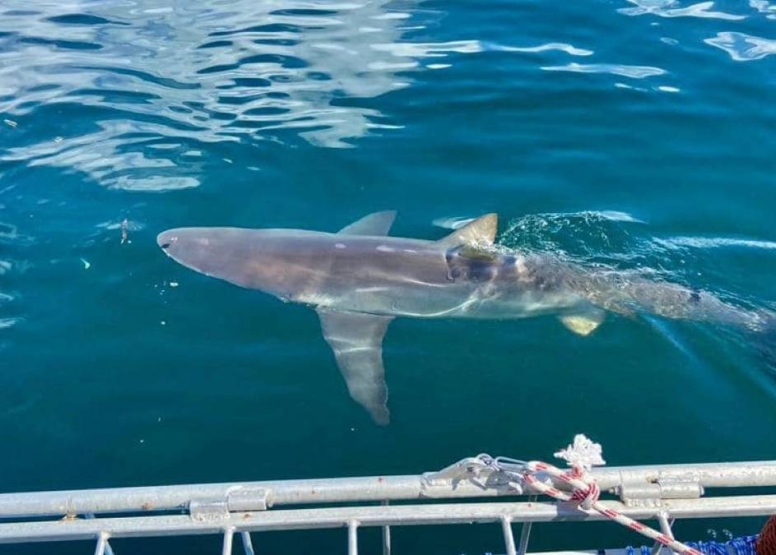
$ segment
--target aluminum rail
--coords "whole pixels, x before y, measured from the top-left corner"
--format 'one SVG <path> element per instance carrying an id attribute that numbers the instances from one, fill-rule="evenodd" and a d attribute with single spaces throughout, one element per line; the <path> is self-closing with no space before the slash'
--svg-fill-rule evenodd
<path id="1" fill-rule="evenodd" d="M 228 511 L 250 511 L 290 505 L 403 500 L 480 498 L 517 495 L 513 489 L 503 484 L 480 483 L 475 480 L 461 479 L 461 474 L 472 459 L 465 459 L 438 472 L 418 475 L 207 484 L 0 494 L 0 519 L 43 516 L 187 510 L 195 500 L 225 500 Z M 602 490 L 620 494 L 629 489 L 666 484 L 696 484 L 702 488 L 776 486 L 776 461 L 685 465 L 665 465 L 597 468 L 590 472 Z M 661 495 L 648 490 L 649 495 Z M 536 493 L 529 490 L 525 494 Z"/>
<path id="2" fill-rule="evenodd" d="M 604 518 L 599 513 L 582 511 L 573 506 L 549 502 L 489 502 L 481 503 L 321 508 L 317 509 L 291 509 L 278 511 L 231 513 L 222 519 L 198 521 L 187 515 L 167 515 L 46 521 L 0 524 L 0 543 L 73 540 L 204 534 L 227 534 L 230 538 L 233 533 L 287 530 L 333 528 L 349 528 L 349 540 L 353 543 L 357 528 L 405 525 L 415 525 L 530 522 L 600 520 Z M 762 495 L 667 501 L 661 509 L 646 507 L 630 507 L 616 501 L 604 501 L 605 506 L 637 519 L 657 519 L 660 512 L 669 511 L 672 518 L 710 518 L 732 516 L 758 516 L 776 513 L 776 495 Z"/>

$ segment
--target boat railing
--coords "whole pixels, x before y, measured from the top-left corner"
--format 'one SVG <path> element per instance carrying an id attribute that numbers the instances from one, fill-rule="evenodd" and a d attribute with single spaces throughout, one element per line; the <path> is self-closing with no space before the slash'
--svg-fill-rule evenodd
<path id="1" fill-rule="evenodd" d="M 348 555 L 358 555 L 358 530 L 367 527 L 382 527 L 383 554 L 391 555 L 391 528 L 396 526 L 483 523 L 500 523 L 507 555 L 526 554 L 533 522 L 602 520 L 605 516 L 580 506 L 543 497 L 527 484 L 516 484 L 513 478 L 480 457 L 468 457 L 442 470 L 415 475 L 386 476 L 144 487 L 0 494 L 0 543 L 95 540 L 95 555 L 112 554 L 110 538 L 222 534 L 222 554 L 232 554 L 234 536 L 239 535 L 246 555 L 253 555 L 252 534 L 268 531 L 330 528 L 346 528 Z M 588 474 L 601 490 L 600 505 L 631 518 L 656 521 L 664 534 L 673 539 L 672 524 L 677 519 L 776 515 L 776 461 L 593 468 Z M 523 524 L 519 538 L 514 537 L 513 524 Z M 747 488 L 731 492 L 725 488 Z"/>

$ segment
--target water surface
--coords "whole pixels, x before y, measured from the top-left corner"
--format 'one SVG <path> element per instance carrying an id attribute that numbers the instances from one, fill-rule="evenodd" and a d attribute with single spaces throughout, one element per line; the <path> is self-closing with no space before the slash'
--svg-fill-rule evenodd
<path id="1" fill-rule="evenodd" d="M 776 5 L 765 0 L 702 2 L 643 0 L 569 3 L 313 2 L 7 1 L 0 8 L 0 377 L 0 491 L 421 472 L 484 451 L 524 458 L 546 458 L 581 431 L 601 442 L 609 464 L 774 459 L 774 376 L 744 337 L 713 326 L 613 317 L 590 338 L 575 337 L 552 318 L 515 322 L 397 320 L 385 340 L 393 423 L 378 429 L 348 396 L 312 311 L 196 275 L 165 258 L 154 239 L 165 228 L 194 225 L 306 228 L 333 231 L 374 210 L 398 209 L 395 235 L 433 239 L 448 233 L 431 221 L 500 212 L 502 246 L 546 250 L 616 267 L 647 271 L 760 308 L 776 302 L 776 182 Z M 395 533 L 395 548 L 408 553 L 472 553 L 502 550 L 497 526 Z M 612 547 L 640 540 L 611 528 L 563 526 L 538 531 L 535 548 Z M 311 547 L 344 548 L 344 531 L 262 538 L 263 552 L 308 552 Z M 704 524 L 679 527 L 688 539 L 708 539 Z M 203 553 L 217 544 L 198 540 L 184 545 L 187 553 Z"/>

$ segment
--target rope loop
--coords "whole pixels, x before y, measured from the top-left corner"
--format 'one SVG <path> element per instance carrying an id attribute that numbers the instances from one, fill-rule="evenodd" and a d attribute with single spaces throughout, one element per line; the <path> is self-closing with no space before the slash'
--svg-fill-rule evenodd
<path id="1" fill-rule="evenodd" d="M 580 508 L 584 510 L 591 510 L 593 506 L 599 499 L 601 493 L 599 487 L 595 481 L 587 482 L 588 486 L 587 488 L 575 488 L 571 496 L 571 501 L 579 504 Z"/>
<path id="2" fill-rule="evenodd" d="M 588 475 L 584 468 L 576 465 L 567 471 L 563 471 L 552 465 L 539 461 L 530 461 L 525 464 L 523 471 L 523 479 L 528 485 L 542 493 L 561 501 L 574 502 L 581 511 L 594 511 L 669 548 L 680 555 L 703 555 L 700 551 L 688 546 L 661 532 L 655 530 L 622 514 L 618 511 L 604 506 L 599 502 L 600 488 L 594 479 Z M 546 483 L 540 480 L 537 476 L 543 474 L 548 475 L 567 485 L 571 492 L 563 491 L 551 483 Z"/>

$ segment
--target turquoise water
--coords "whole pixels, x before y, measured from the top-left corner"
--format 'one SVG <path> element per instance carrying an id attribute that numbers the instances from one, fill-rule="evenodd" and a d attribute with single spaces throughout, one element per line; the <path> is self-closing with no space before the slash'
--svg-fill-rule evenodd
<path id="1" fill-rule="evenodd" d="M 166 258 L 154 242 L 157 233 L 173 226 L 212 225 L 336 230 L 371 211 L 397 209 L 396 235 L 432 239 L 450 232 L 431 223 L 499 211 L 501 245 L 550 251 L 619 268 L 641 268 L 749 306 L 773 308 L 776 297 L 776 138 L 776 5 L 764 0 L 694 4 L 661 0 L 547 3 L 529 2 L 285 2 L 5 1 L 0 8 L 0 477 L 0 491 L 9 491 L 420 472 L 484 451 L 524 458 L 547 458 L 580 431 L 602 443 L 609 464 L 774 459 L 774 376 L 746 337 L 716 326 L 612 317 L 590 338 L 575 337 L 551 318 L 511 322 L 398 320 L 390 328 L 384 346 L 393 422 L 377 428 L 348 396 L 312 311 L 194 274 Z M 502 550 L 497 526 L 450 529 L 443 538 L 433 530 L 396 531 L 395 546 L 406 553 L 473 553 Z M 558 525 L 536 533 L 536 548 L 610 547 L 640 540 L 611 528 Z M 270 535 L 260 541 L 264 553 L 344 549 L 344 531 L 294 536 Z M 208 553 L 218 542 L 199 539 L 185 544 L 186 553 Z M 706 540 L 708 525 L 686 525 L 678 532 Z M 733 533 L 755 532 L 736 522 Z"/>

